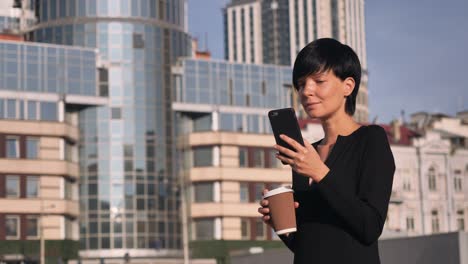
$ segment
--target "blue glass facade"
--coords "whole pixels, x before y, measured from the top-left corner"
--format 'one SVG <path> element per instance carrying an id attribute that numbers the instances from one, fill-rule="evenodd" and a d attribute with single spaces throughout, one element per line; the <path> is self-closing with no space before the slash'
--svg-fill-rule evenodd
<path id="1" fill-rule="evenodd" d="M 172 100 L 171 66 L 177 57 L 190 55 L 190 38 L 184 29 L 185 19 L 184 0 L 164 1 L 134 0 L 69 0 L 65 1 L 46 0 L 39 2 L 39 23 L 31 38 L 37 41 L 98 48 L 101 62 L 108 74 L 103 74 L 98 81 L 108 86 L 109 106 L 83 110 L 80 114 L 81 138 L 80 159 L 81 171 L 80 200 L 81 204 L 80 231 L 81 248 L 85 254 L 100 250 L 99 254 L 112 256 L 115 249 L 126 249 L 132 256 L 132 249 L 147 250 L 145 254 L 165 254 L 181 248 L 181 234 L 177 181 L 173 162 L 174 158 L 173 143 L 174 119 L 170 108 Z M 162 249 L 165 253 L 158 253 Z"/>
<path id="2" fill-rule="evenodd" d="M 222 61 L 211 61 L 191 59 L 186 58 L 179 61 L 181 72 L 176 74 L 176 102 L 181 104 L 217 106 L 218 118 L 214 119 L 217 124 L 212 124 L 213 120 L 210 116 L 212 109 L 207 110 L 203 116 L 204 110 L 194 110 L 194 112 L 200 111 L 201 115 L 181 115 L 180 127 L 178 131 L 181 134 L 196 131 L 209 131 L 216 127 L 220 131 L 227 131 L 253 133 L 271 133 L 271 127 L 266 114 L 268 110 L 276 108 L 291 107 L 293 103 L 292 95 L 293 91 L 291 78 L 293 70 L 288 66 L 264 65 L 231 63 Z M 192 125 L 189 129 L 184 125 L 188 119 Z M 250 111 L 245 109 L 255 109 L 254 111 Z"/>
<path id="3" fill-rule="evenodd" d="M 97 96 L 96 85 L 96 52 L 91 49 L 65 47 L 61 47 L 53 45 L 41 45 L 29 43 L 2 41 L 0 43 L 0 89 L 22 92 L 40 92 L 92 96 Z"/>

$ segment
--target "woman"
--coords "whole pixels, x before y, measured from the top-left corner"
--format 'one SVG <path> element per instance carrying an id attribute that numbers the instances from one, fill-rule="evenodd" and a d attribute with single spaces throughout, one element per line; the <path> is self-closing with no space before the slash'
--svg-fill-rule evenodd
<path id="1" fill-rule="evenodd" d="M 305 139 L 305 147 L 285 135 L 281 136 L 295 151 L 276 145 L 274 149 L 283 154 L 275 156 L 283 162 L 290 165 L 293 171 L 293 187 L 295 191 L 297 224 L 297 232 L 279 236 L 294 253 L 294 264 L 309 263 L 317 264 L 346 263 L 380 263 L 378 248 L 378 239 L 385 223 L 395 168 L 393 156 L 384 130 L 378 125 L 361 126 L 351 118 L 355 111 L 355 104 L 360 82 L 361 70 L 359 59 L 350 47 L 332 39 L 319 39 L 307 45 L 298 55 L 293 68 L 293 83 L 299 93 L 302 105 L 309 117 L 320 119 L 325 135 L 323 139 L 311 145 Z M 270 224 L 268 200 L 261 200 L 259 209 L 265 223 Z"/>

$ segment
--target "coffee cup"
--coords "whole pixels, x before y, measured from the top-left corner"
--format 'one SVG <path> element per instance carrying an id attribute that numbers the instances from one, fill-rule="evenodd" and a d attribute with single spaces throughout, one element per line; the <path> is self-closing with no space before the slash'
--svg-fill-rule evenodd
<path id="1" fill-rule="evenodd" d="M 295 192 L 289 187 L 279 187 L 268 192 L 264 194 L 263 198 L 269 202 L 270 217 L 273 229 L 274 229 L 277 235 L 280 235 L 297 231 L 296 224 L 296 219 L 293 193 Z"/>

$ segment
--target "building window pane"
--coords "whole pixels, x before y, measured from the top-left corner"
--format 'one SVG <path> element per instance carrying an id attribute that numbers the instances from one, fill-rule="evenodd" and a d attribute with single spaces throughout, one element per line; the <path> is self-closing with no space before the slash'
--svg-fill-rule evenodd
<path id="1" fill-rule="evenodd" d="M 462 210 L 458 210 L 457 213 L 457 227 L 459 231 L 463 231 L 465 230 L 465 226 L 464 211 Z"/>
<path id="2" fill-rule="evenodd" d="M 7 102 L 7 107 L 6 118 L 12 119 L 16 119 L 17 118 L 16 103 L 17 101 L 14 99 L 8 99 Z"/>
<path id="3" fill-rule="evenodd" d="M 27 106 L 27 119 L 30 120 L 37 120 L 37 102 L 35 101 L 28 101 Z"/>
<path id="4" fill-rule="evenodd" d="M 277 168 L 281 167 L 281 165 L 280 161 L 276 158 L 276 153 L 278 153 L 274 150 L 269 150 L 267 151 L 268 157 L 268 164 L 269 168 Z"/>
<path id="5" fill-rule="evenodd" d="M 439 220 L 438 215 L 438 211 L 436 210 L 434 210 L 431 212 L 432 216 L 432 232 L 435 233 L 439 232 L 440 230 Z"/>
<path id="6" fill-rule="evenodd" d="M 42 102 L 41 105 L 41 120 L 48 121 L 56 121 L 58 120 L 57 113 L 57 105 L 56 103 L 46 102 Z"/>
<path id="7" fill-rule="evenodd" d="M 204 115 L 193 119 L 193 130 L 194 132 L 205 131 L 210 131 L 212 126 L 212 124 L 211 115 Z"/>
<path id="8" fill-rule="evenodd" d="M 414 218 L 412 217 L 407 217 L 406 220 L 407 230 L 410 231 L 414 231 Z"/>
<path id="9" fill-rule="evenodd" d="M 264 150 L 262 149 L 254 149 L 252 150 L 253 158 L 253 167 L 260 168 L 264 167 L 265 166 L 264 161 L 265 161 L 264 154 Z"/>
<path id="10" fill-rule="evenodd" d="M 240 183 L 240 202 L 243 203 L 248 203 L 249 201 L 249 187 L 248 183 Z"/>
<path id="11" fill-rule="evenodd" d="M 38 197 L 39 189 L 39 177 L 32 176 L 28 176 L 30 177 L 27 177 L 26 195 L 29 199 L 30 198 Z"/>
<path id="12" fill-rule="evenodd" d="M 249 240 L 250 238 L 250 220 L 248 219 L 241 219 L 241 238 L 244 240 Z"/>
<path id="13" fill-rule="evenodd" d="M 247 148 L 239 148 L 239 167 L 248 167 L 248 152 Z"/>
<path id="14" fill-rule="evenodd" d="M 38 236 L 38 232 L 39 228 L 38 223 L 39 225 L 39 219 L 36 217 L 28 217 L 27 220 L 27 237 L 30 238 L 37 238 Z"/>
<path id="15" fill-rule="evenodd" d="M 120 108 L 115 107 L 111 108 L 111 118 L 114 119 L 121 119 L 122 115 L 121 112 L 121 108 Z"/>
<path id="16" fill-rule="evenodd" d="M 208 182 L 210 183 L 195 183 L 194 186 L 194 198 L 195 202 L 213 202 L 214 200 L 214 191 L 213 193 L 214 186 L 212 182 Z"/>
<path id="17" fill-rule="evenodd" d="M 19 177 L 17 176 L 7 176 L 6 179 L 6 193 L 7 197 L 18 198 L 20 195 L 20 184 Z"/>
<path id="18" fill-rule="evenodd" d="M 196 239 L 203 240 L 209 240 L 214 239 L 214 219 L 199 219 L 194 221 L 195 229 Z"/>
<path id="19" fill-rule="evenodd" d="M 6 154 L 7 158 L 19 158 L 19 142 L 18 138 L 14 137 L 8 137 L 7 139 L 6 150 Z"/>
<path id="20" fill-rule="evenodd" d="M 428 175 L 429 184 L 429 188 L 431 191 L 435 191 L 437 187 L 436 186 L 436 173 L 435 168 L 431 167 L 429 170 Z"/>
<path id="21" fill-rule="evenodd" d="M 6 216 L 5 219 L 6 238 L 9 239 L 18 239 L 19 237 L 20 230 L 19 229 L 19 217 L 15 216 Z"/>
<path id="22" fill-rule="evenodd" d="M 265 187 L 264 183 L 255 183 L 254 186 L 255 186 L 254 190 L 255 198 L 255 202 L 260 202 L 262 199 L 263 194 L 262 193 L 265 188 Z"/>
<path id="23" fill-rule="evenodd" d="M 26 154 L 26 158 L 31 159 L 36 159 L 38 158 L 39 146 L 39 140 L 38 138 L 34 138 L 28 137 L 26 140 L 26 145 L 27 149 Z"/>
<path id="24" fill-rule="evenodd" d="M 197 148 L 193 149 L 193 155 L 194 167 L 206 167 L 213 166 L 213 156 L 212 152 L 213 148 L 211 147 L 199 147 L 201 148 Z"/>
<path id="25" fill-rule="evenodd" d="M 263 222 L 262 219 L 258 218 L 256 220 L 256 232 L 255 236 L 257 240 L 261 240 L 265 239 L 266 235 L 266 226 Z"/>

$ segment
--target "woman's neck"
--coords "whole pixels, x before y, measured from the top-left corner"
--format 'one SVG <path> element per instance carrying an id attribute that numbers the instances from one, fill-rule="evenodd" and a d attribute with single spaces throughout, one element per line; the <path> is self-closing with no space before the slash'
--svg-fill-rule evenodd
<path id="1" fill-rule="evenodd" d="M 337 139 L 338 135 L 346 136 L 350 134 L 360 127 L 360 126 L 352 117 L 346 114 L 339 116 L 333 116 L 323 120 L 321 120 L 323 130 L 325 135 L 324 138 L 320 144 L 323 145 L 331 145 L 335 143 Z"/>

